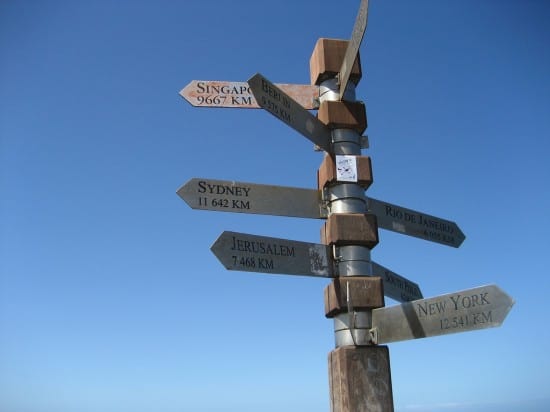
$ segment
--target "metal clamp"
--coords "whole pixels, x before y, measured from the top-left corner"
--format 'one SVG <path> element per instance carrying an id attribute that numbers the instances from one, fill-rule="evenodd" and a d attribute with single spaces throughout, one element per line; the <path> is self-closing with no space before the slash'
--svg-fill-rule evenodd
<path id="1" fill-rule="evenodd" d="M 351 295 L 349 287 L 349 282 L 346 282 L 346 300 L 348 312 L 349 328 L 350 332 L 353 342 L 354 346 L 358 346 L 355 337 L 355 313 L 353 310 Z"/>
<path id="2" fill-rule="evenodd" d="M 369 330 L 369 339 L 371 344 L 376 345 L 378 344 L 378 328 L 374 327 Z"/>
<path id="3" fill-rule="evenodd" d="M 349 276 L 373 276 L 374 272 L 373 265 L 370 259 L 370 250 L 364 246 L 352 245 L 342 246 L 332 245 L 332 258 L 335 265 L 335 274 L 338 276 L 348 277 Z"/>

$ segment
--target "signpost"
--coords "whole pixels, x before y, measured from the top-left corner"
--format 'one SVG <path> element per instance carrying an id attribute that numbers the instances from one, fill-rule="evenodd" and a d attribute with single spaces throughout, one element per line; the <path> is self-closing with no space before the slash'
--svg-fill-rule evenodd
<path id="1" fill-rule="evenodd" d="M 281 120 L 327 152 L 331 152 L 332 135 L 330 129 L 313 115 L 294 100 L 282 90 L 258 73 L 248 80 L 249 87 L 259 105 L 273 115 Z"/>
<path id="2" fill-rule="evenodd" d="M 342 180 L 337 170 L 331 171 L 328 163 L 323 163 L 323 179 L 318 177 L 320 190 L 306 189 L 202 178 L 193 178 L 178 189 L 177 194 L 193 209 L 230 212 L 327 219 L 321 231 L 321 244 L 224 231 L 210 248 L 227 270 L 334 278 L 325 290 L 325 316 L 334 319 L 336 347 L 329 355 L 329 369 L 331 410 L 335 412 L 377 411 L 384 412 L 393 411 L 393 403 L 388 350 L 386 343 L 482 329 L 501 325 L 514 303 L 512 298 L 494 284 L 424 299 L 418 285 L 371 260 L 371 250 L 378 242 L 378 227 L 449 246 L 459 247 L 466 238 L 456 223 L 369 197 L 364 197 L 365 186 L 353 179 Z M 364 106 L 355 102 L 342 102 L 367 24 L 368 0 L 362 0 L 348 47 L 340 40 L 324 39 L 315 46 L 310 67 L 311 83 L 320 83 L 333 93 L 324 92 L 321 106 L 318 86 L 283 84 L 275 85 L 258 73 L 246 82 L 192 81 L 179 94 L 194 106 L 203 107 L 263 108 L 330 154 L 334 153 L 333 140 L 337 142 L 336 152 L 351 156 L 347 161 L 357 161 L 363 146 L 357 144 L 358 136 L 366 127 Z M 403 303 L 390 307 L 384 307 L 384 295 Z M 325 124 L 307 110 L 317 109 Z M 334 77 L 339 66 L 336 82 Z"/>
<path id="3" fill-rule="evenodd" d="M 248 83 L 244 82 L 216 81 L 193 80 L 182 89 L 179 93 L 182 97 L 192 105 L 196 107 L 240 108 L 260 108 L 249 88 Z M 309 110 L 319 108 L 319 90 L 318 86 L 291 84 L 277 84 L 278 87 L 290 96 L 304 108 Z"/>
<path id="4" fill-rule="evenodd" d="M 339 85 L 339 91 L 340 101 L 343 98 L 345 90 L 347 86 L 353 65 L 358 54 L 359 48 L 361 43 L 367 26 L 368 8 L 368 0 L 361 0 L 359 11 L 354 26 L 351 38 L 347 48 L 338 77 Z"/>
<path id="5" fill-rule="evenodd" d="M 489 285 L 426 299 L 418 300 L 394 306 L 376 309 L 372 311 L 372 320 L 371 339 L 373 336 L 373 343 L 380 344 L 411 339 L 415 339 L 496 327 L 501 325 L 514 303 L 513 299 L 496 285 Z"/>

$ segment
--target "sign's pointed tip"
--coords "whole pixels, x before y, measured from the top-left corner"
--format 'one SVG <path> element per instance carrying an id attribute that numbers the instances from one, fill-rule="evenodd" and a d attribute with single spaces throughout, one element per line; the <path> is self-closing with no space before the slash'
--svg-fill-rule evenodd
<path id="1" fill-rule="evenodd" d="M 247 81 L 247 83 L 253 82 L 257 79 L 263 77 L 259 72 L 256 72 L 255 74 L 250 77 Z"/>
<path id="2" fill-rule="evenodd" d="M 219 259 L 218 253 L 219 249 L 219 245 L 228 232 L 227 231 L 223 231 L 215 240 L 210 247 L 210 249 Z"/>

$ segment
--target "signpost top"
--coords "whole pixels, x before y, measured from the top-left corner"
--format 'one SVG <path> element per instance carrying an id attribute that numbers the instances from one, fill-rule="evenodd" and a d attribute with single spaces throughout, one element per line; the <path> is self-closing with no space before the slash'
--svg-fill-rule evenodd
<path id="1" fill-rule="evenodd" d="M 368 8 L 368 0 L 361 0 L 359 11 L 354 26 L 351 38 L 346 51 L 338 77 L 339 83 L 339 89 L 340 101 L 343 98 L 349 79 L 354 62 L 358 54 L 359 48 L 367 26 Z"/>

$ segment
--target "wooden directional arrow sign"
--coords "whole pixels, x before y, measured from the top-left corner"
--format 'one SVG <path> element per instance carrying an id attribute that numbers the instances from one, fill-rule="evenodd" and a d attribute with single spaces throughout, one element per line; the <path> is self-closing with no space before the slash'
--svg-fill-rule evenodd
<path id="1" fill-rule="evenodd" d="M 244 82 L 216 81 L 211 81 L 193 80 L 178 93 L 193 106 L 198 107 L 237 108 L 260 108 L 249 88 L 248 83 Z M 278 87 L 290 96 L 304 108 L 309 110 L 319 108 L 319 86 L 288 84 L 277 84 Z"/>
<path id="2" fill-rule="evenodd" d="M 394 306 L 376 309 L 372 311 L 372 321 L 371 338 L 373 343 L 382 344 L 397 341 L 435 336 L 495 327 L 501 325 L 514 303 L 512 298 L 495 285 L 489 285 L 430 298 L 413 301 Z"/>
<path id="3" fill-rule="evenodd" d="M 224 231 L 211 247 L 212 251 L 224 266 L 229 270 L 233 270 L 277 274 L 300 275 L 322 277 L 331 277 L 332 269 L 328 261 L 329 251 L 328 246 L 317 244 L 253 235 Z"/>
<path id="4" fill-rule="evenodd" d="M 176 192 L 191 208 L 195 209 L 244 213 L 311 218 L 321 218 L 320 207 L 321 203 L 319 191 L 315 190 L 248 183 L 200 178 L 192 178 Z"/>
<path id="5" fill-rule="evenodd" d="M 383 282 L 384 294 L 393 299 L 400 302 L 406 302 L 424 298 L 418 285 L 380 265 L 372 261 L 374 275 L 382 278 Z"/>
<path id="6" fill-rule="evenodd" d="M 258 73 L 248 80 L 250 89 L 259 105 L 273 115 L 281 120 L 327 152 L 331 152 L 332 135 L 330 129 L 313 115 L 294 100 L 282 90 Z"/>
<path id="7" fill-rule="evenodd" d="M 377 216 L 378 226 L 381 228 L 401 233 L 442 244 L 455 247 L 459 247 L 464 240 L 465 236 L 456 223 L 395 205 L 372 198 L 368 198 L 367 202 L 369 211 Z"/>
<path id="8" fill-rule="evenodd" d="M 339 90 L 340 100 L 342 99 L 345 90 L 347 86 L 353 65 L 358 54 L 359 48 L 367 26 L 368 6 L 368 0 L 362 0 L 360 6 L 360 7 L 353 30 L 351 39 L 346 50 L 346 51 L 338 77 L 339 81 Z"/>

